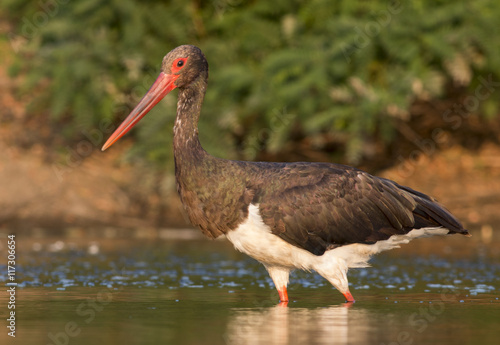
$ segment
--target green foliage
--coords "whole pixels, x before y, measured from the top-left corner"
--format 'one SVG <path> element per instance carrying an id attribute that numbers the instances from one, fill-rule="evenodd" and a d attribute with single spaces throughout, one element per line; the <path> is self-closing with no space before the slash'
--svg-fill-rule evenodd
<path id="1" fill-rule="evenodd" d="M 26 89 L 38 87 L 41 96 L 33 107 L 33 114 L 49 108 L 52 121 L 65 121 L 68 135 L 76 135 L 80 129 L 97 127 L 101 119 L 122 119 L 157 76 L 162 56 L 181 43 L 199 45 L 207 56 L 211 68 L 209 86 L 200 124 L 201 141 L 210 153 L 225 157 L 254 158 L 260 150 L 278 152 L 290 140 L 290 133 L 298 130 L 313 140 L 324 133 L 345 138 L 347 160 L 354 162 L 360 160 L 364 142 L 374 139 L 389 142 L 394 138 L 394 122 L 406 119 L 410 105 L 418 99 L 437 99 L 445 95 L 446 87 L 452 85 L 469 88 L 472 95 L 479 75 L 485 77 L 500 70 L 500 42 L 497 38 L 499 31 L 500 3 L 493 1 L 366 1 L 334 2 L 326 0 L 302 1 L 294 0 L 258 1 L 228 0 L 200 1 L 118 0 L 73 2 L 52 0 L 53 10 L 48 12 L 41 4 L 23 0 L 7 0 L 0 5 L 18 23 L 16 32 L 10 37 L 11 41 L 22 42 L 18 47 L 18 59 L 13 69 L 28 74 Z M 169 100 L 134 132 L 140 137 L 132 152 L 155 161 L 171 161 L 170 151 L 164 147 L 170 143 L 175 101 Z M 498 99 L 491 97 L 480 104 L 483 113 L 490 117 L 498 115 Z M 41 24 L 42 12 L 48 19 Z"/>

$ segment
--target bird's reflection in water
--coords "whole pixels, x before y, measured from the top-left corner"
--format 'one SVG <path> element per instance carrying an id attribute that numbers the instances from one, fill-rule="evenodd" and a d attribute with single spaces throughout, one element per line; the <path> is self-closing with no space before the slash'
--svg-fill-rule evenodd
<path id="1" fill-rule="evenodd" d="M 370 321 L 369 314 L 366 310 L 356 308 L 351 304 L 345 304 L 318 308 L 287 308 L 280 305 L 269 308 L 239 308 L 233 310 L 229 320 L 226 332 L 224 336 L 227 344 L 335 344 L 362 343 L 367 340 Z"/>

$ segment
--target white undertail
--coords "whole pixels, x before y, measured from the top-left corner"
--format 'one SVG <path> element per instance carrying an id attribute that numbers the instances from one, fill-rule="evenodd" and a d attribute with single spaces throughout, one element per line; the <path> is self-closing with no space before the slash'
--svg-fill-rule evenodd
<path id="1" fill-rule="evenodd" d="M 227 233 L 226 236 L 238 250 L 263 263 L 277 287 L 287 286 L 289 272 L 294 269 L 300 269 L 309 271 L 313 270 L 325 278 L 342 293 L 348 292 L 347 270 L 351 268 L 369 267 L 368 262 L 373 255 L 390 249 L 399 248 L 401 244 L 405 244 L 416 238 L 447 234 L 450 230 L 443 228 L 431 228 L 415 229 L 404 235 L 395 235 L 386 240 L 379 241 L 374 244 L 353 244 L 341 246 L 327 251 L 321 256 L 315 255 L 306 250 L 299 248 L 272 234 L 270 227 L 265 224 L 260 215 L 258 205 L 250 204 L 247 220 L 234 230 Z"/>

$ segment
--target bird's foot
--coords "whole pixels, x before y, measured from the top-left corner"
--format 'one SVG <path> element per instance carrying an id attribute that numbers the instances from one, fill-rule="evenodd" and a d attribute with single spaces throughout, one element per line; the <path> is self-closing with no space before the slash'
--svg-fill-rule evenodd
<path id="1" fill-rule="evenodd" d="M 289 302 L 288 301 L 282 302 L 284 301 L 280 301 L 277 305 L 277 307 L 282 307 L 286 308 L 287 307 Z"/>
<path id="2" fill-rule="evenodd" d="M 280 300 L 280 302 L 288 302 L 288 297 L 287 290 L 286 286 L 284 286 L 280 289 L 278 289 L 279 296 Z"/>
<path id="3" fill-rule="evenodd" d="M 355 299 L 354 298 L 350 292 L 351 291 L 348 291 L 344 293 L 343 294 L 346 299 L 346 302 L 349 303 L 354 303 L 355 301 Z"/>

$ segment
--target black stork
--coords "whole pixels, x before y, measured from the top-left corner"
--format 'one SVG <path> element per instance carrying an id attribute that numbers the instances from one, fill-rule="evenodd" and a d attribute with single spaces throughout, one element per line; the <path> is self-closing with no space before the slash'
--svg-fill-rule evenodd
<path id="1" fill-rule="evenodd" d="M 174 49 L 164 57 L 160 75 L 140 102 L 106 142 L 101 150 L 108 148 L 128 131 L 169 92 L 178 87 L 178 100 L 173 142 L 177 190 L 192 224 L 199 227 L 206 237 L 216 238 L 224 234 L 236 248 L 264 264 L 277 289 L 281 302 L 288 302 L 287 287 L 290 272 L 295 269 L 314 270 L 326 279 L 345 296 L 347 302 L 355 302 L 349 290 L 346 274 L 349 268 L 366 267 L 371 256 L 406 243 L 415 238 L 434 235 L 459 234 L 470 236 L 459 221 L 444 207 L 431 197 L 387 179 L 376 177 L 352 167 L 338 164 L 301 162 L 291 163 L 234 161 L 213 157 L 202 148 L 198 136 L 198 122 L 208 81 L 208 63 L 202 51 L 195 46 L 183 45 Z"/>

